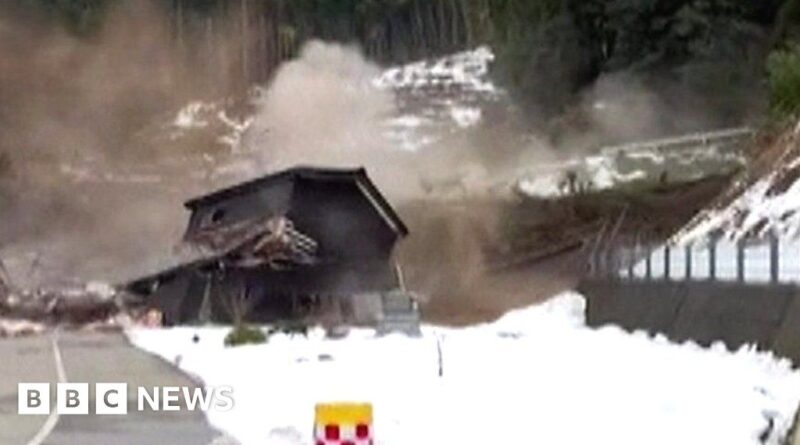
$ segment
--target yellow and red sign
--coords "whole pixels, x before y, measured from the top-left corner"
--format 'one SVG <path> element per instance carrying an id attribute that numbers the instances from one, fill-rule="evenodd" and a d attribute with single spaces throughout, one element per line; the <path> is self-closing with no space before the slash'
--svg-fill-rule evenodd
<path id="1" fill-rule="evenodd" d="M 315 412 L 315 422 L 314 435 L 315 445 L 373 445 L 372 421 L 373 417 L 372 405 L 368 403 L 325 403 L 316 405 Z"/>

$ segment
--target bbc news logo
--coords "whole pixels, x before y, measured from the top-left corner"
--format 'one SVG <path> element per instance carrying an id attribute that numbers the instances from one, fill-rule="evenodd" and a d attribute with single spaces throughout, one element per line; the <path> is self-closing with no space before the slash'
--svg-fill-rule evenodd
<path id="1" fill-rule="evenodd" d="M 232 388 L 227 386 L 199 388 L 200 387 L 138 387 L 136 391 L 137 411 L 176 411 L 187 410 L 192 411 L 201 410 L 205 412 L 213 410 L 220 411 L 229 411 L 234 407 L 233 392 Z M 88 415 L 91 403 L 88 383 L 57 383 L 55 387 L 55 412 L 60 415 Z M 124 415 L 128 413 L 129 404 L 128 397 L 128 385 L 124 383 L 95 383 L 94 414 L 103 415 Z M 49 415 L 51 411 L 50 383 L 18 383 L 18 415 Z"/>

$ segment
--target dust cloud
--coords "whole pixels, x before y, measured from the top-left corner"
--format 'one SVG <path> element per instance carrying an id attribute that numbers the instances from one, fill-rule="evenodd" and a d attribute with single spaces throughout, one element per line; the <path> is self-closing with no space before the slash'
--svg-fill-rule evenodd
<path id="1" fill-rule="evenodd" d="M 395 194 L 407 190 L 407 183 L 401 177 L 413 174 L 412 158 L 397 151 L 386 137 L 385 123 L 395 110 L 394 98 L 391 92 L 375 89 L 372 82 L 381 72 L 380 67 L 367 61 L 356 48 L 337 44 L 314 41 L 305 45 L 297 59 L 284 63 L 262 96 L 256 103 L 256 114 L 252 125 L 244 139 L 244 146 L 259 153 L 263 171 L 274 171 L 297 165 L 340 167 L 365 167 L 382 188 L 391 189 Z M 401 187 L 392 186 L 400 182 L 405 184 Z"/>
<path id="2" fill-rule="evenodd" d="M 312 40 L 304 46 L 297 58 L 282 65 L 265 91 L 257 101 L 254 121 L 243 142 L 248 151 L 259 152 L 263 171 L 274 171 L 296 165 L 351 167 L 365 167 L 380 189 L 394 201 L 405 201 L 426 198 L 431 188 L 449 189 L 451 195 L 484 194 L 504 176 L 516 166 L 522 152 L 540 151 L 542 157 L 554 158 L 545 146 L 532 144 L 513 113 L 507 112 L 490 124 L 438 134 L 434 141 L 417 151 L 401 150 L 390 136 L 390 120 L 399 114 L 396 93 L 390 89 L 377 88 L 374 82 L 384 69 L 365 58 L 357 47 Z"/>
<path id="3" fill-rule="evenodd" d="M 483 304 L 500 288 L 507 298 L 525 299 L 519 295 L 532 295 L 524 286 L 525 280 L 511 279 L 496 280 L 486 275 L 483 247 L 499 242 L 496 229 L 500 205 L 496 187 L 510 189 L 509 182 L 522 159 L 552 162 L 558 155 L 546 144 L 533 142 L 512 112 L 506 112 L 480 125 L 448 133 L 417 151 L 401 151 L 388 136 L 387 122 L 399 112 L 394 91 L 376 88 L 373 82 L 383 69 L 365 59 L 357 48 L 328 42 L 312 41 L 305 46 L 297 59 L 284 64 L 258 100 L 253 123 L 243 141 L 245 151 L 257 152 L 264 171 L 274 171 L 297 165 L 365 167 L 371 178 L 396 207 L 410 228 L 411 237 L 401 243 L 397 258 L 403 267 L 409 288 L 418 291 L 429 309 L 442 313 L 499 315 L 496 310 Z M 463 319 L 451 320 L 457 322 L 471 320 L 466 314 Z"/>
<path id="4" fill-rule="evenodd" d="M 185 217 L 179 204 L 193 186 L 187 182 L 165 183 L 158 166 L 162 159 L 179 158 L 182 147 L 164 147 L 146 136 L 148 127 L 162 114 L 193 98 L 216 94 L 224 84 L 217 73 L 206 75 L 207 60 L 178 48 L 164 12 L 156 2 L 118 2 L 109 10 L 100 30 L 79 38 L 42 10 L 16 2 L 0 4 L 0 156 L 7 168 L 0 169 L 0 252 L 18 286 L 117 276 L 120 271 L 176 241 Z M 147 179 L 134 172 L 143 164 L 151 174 Z M 226 67 L 215 67 L 222 73 Z"/>
<path id="5" fill-rule="evenodd" d="M 297 165 L 340 167 L 365 167 L 378 186 L 393 199 L 407 199 L 419 194 L 424 153 L 408 153 L 399 150 L 387 136 L 388 131 L 387 122 L 397 112 L 393 92 L 376 88 L 372 83 L 382 71 L 379 66 L 366 60 L 356 47 L 312 40 L 304 46 L 298 58 L 283 64 L 261 98 L 257 101 L 254 122 L 244 140 L 245 146 L 259 153 L 265 171 L 274 171 Z M 452 169 L 458 165 L 454 161 L 447 169 Z M 453 150 L 454 157 L 459 151 Z"/>

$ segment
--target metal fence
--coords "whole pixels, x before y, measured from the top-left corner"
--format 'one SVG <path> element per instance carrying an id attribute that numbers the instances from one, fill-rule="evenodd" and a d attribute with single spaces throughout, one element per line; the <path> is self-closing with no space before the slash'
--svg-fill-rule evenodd
<path id="1" fill-rule="evenodd" d="M 800 241 L 790 240 L 782 240 L 774 235 L 756 242 L 718 239 L 711 239 L 704 242 L 679 246 L 663 245 L 653 247 L 644 245 L 614 248 L 593 256 L 590 260 L 590 271 L 593 276 L 604 276 L 627 280 L 662 281 L 726 281 L 750 283 L 800 283 Z"/>
<path id="2" fill-rule="evenodd" d="M 614 146 L 603 147 L 602 151 L 608 153 L 645 150 L 669 150 L 695 147 L 716 144 L 726 146 L 734 146 L 751 141 L 756 134 L 754 130 L 748 127 L 735 128 L 718 130 L 707 132 L 700 132 L 674 137 L 635 142 Z"/>

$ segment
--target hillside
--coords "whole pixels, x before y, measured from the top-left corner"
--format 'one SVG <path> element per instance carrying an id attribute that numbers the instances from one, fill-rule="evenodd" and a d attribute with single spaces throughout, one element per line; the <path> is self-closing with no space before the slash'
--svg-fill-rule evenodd
<path id="1" fill-rule="evenodd" d="M 745 172 L 738 176 L 729 188 L 719 197 L 714 205 L 700 213 L 673 238 L 678 242 L 686 242 L 703 239 L 709 236 L 720 236 L 730 239 L 744 239 L 755 240 L 762 239 L 773 233 L 784 239 L 797 239 L 800 235 L 800 124 L 786 130 L 772 141 L 765 141 L 760 149 L 760 153 Z"/>

